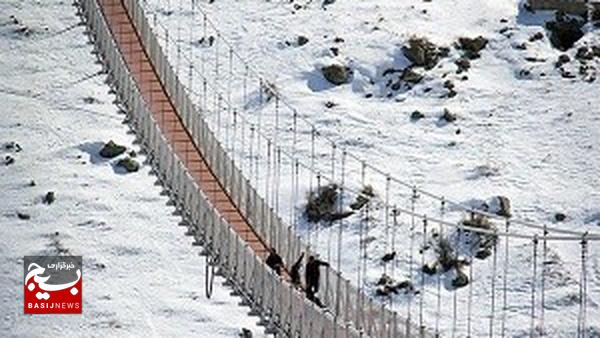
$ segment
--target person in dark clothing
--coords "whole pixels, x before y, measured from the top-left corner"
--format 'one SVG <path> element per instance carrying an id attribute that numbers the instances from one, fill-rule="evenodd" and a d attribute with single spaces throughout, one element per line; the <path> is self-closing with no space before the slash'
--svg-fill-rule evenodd
<path id="1" fill-rule="evenodd" d="M 320 272 L 320 266 L 329 266 L 329 263 L 318 260 L 314 256 L 310 256 L 306 265 L 305 272 L 307 295 L 312 294 L 314 297 L 314 294 L 318 293 L 319 288 Z"/>
<path id="2" fill-rule="evenodd" d="M 304 253 L 302 253 L 298 259 L 291 268 L 290 275 L 292 285 L 293 285 L 298 288 L 301 288 L 300 271 L 301 266 L 304 255 Z"/>
<path id="3" fill-rule="evenodd" d="M 317 305 L 318 307 L 322 308 L 326 307 L 324 305 L 317 296 L 316 297 L 313 291 L 307 288 L 306 291 L 306 295 L 307 299 L 311 301 Z"/>
<path id="4" fill-rule="evenodd" d="M 282 258 L 277 253 L 275 249 L 276 248 L 271 248 L 271 251 L 269 255 L 266 260 L 266 264 L 271 268 L 279 275 L 281 275 L 281 270 L 284 264 Z"/>

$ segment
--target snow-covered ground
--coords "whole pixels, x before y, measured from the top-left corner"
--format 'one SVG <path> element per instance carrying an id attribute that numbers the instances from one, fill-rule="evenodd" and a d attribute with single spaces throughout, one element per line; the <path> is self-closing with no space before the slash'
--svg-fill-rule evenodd
<path id="1" fill-rule="evenodd" d="M 563 78 L 554 64 L 562 53 L 551 46 L 543 23 L 553 18 L 553 13 L 524 11 L 520 0 L 349 1 L 340 0 L 323 7 L 321 1 L 247 1 L 217 0 L 198 3 L 233 49 L 279 91 L 301 117 L 316 125 L 321 135 L 331 138 L 374 167 L 428 191 L 466 205 L 498 195 L 510 197 L 515 218 L 572 230 L 600 232 L 600 183 L 598 172 L 600 165 L 600 80 L 588 82 L 579 74 L 573 79 Z M 235 62 L 231 75 L 228 68 L 228 46 L 218 40 L 206 42 L 218 33 L 209 26 L 205 32 L 201 14 L 182 1 L 148 0 L 155 21 L 169 29 L 171 59 L 188 82 L 186 58 L 194 59 L 194 69 L 214 73 L 215 51 L 219 56 L 219 83 L 225 97 L 231 95 L 233 104 L 255 125 L 261 124 L 264 132 L 274 139 L 275 100 L 258 106 L 258 79 L 251 74 L 245 78 L 243 65 Z M 549 243 L 546 288 L 546 330 L 554 336 L 573 336 L 577 326 L 579 265 L 579 242 Z M 532 242 L 513 240 L 510 248 L 508 327 L 510 335 L 529 335 Z M 391 78 L 386 69 L 403 69 L 411 64 L 401 51 L 411 36 L 424 37 L 451 50 L 432 70 L 416 69 L 425 78 L 411 89 L 391 90 L 386 84 Z M 487 335 L 490 310 L 490 285 L 492 266 L 491 260 L 475 260 L 473 288 L 473 329 L 476 335 Z M 303 164 L 310 163 L 310 126 L 299 121 L 297 148 L 292 148 L 292 113 L 281 103 L 278 136 L 286 151 L 295 154 Z M 378 258 L 391 249 L 383 208 L 377 210 L 371 225 L 367 287 L 382 273 Z M 600 330 L 600 278 L 599 243 L 591 243 L 589 262 L 589 325 L 596 336 Z M 443 275 L 441 327 L 444 334 L 451 332 L 453 295 L 459 294 L 459 335 L 465 334 L 468 287 L 455 292 L 448 286 L 452 275 Z M 352 281 L 356 278 L 360 216 L 347 219 L 343 243 L 342 270 Z M 456 62 L 461 52 L 453 47 L 459 37 L 476 37 L 482 35 L 490 41 L 466 73 L 456 74 Z M 409 217 L 401 216 L 395 245 L 399 254 L 397 279 L 408 277 Z M 354 73 L 349 84 L 331 86 L 321 75 L 320 67 L 333 63 L 349 66 Z M 335 261 L 337 224 L 327 230 L 309 232 L 324 257 Z M 425 322 L 430 328 L 436 324 L 436 276 L 426 279 Z M 578 74 L 577 47 L 600 45 L 598 29 L 591 30 L 567 53 L 572 60 L 566 68 Z M 281 214 L 286 220 L 290 210 L 291 178 L 288 159 L 282 170 Z M 358 188 L 360 180 L 360 162 L 348 158 L 346 184 Z M 317 149 L 319 171 L 330 176 L 330 148 L 321 143 Z M 410 190 L 392 186 L 390 200 L 407 209 Z M 368 171 L 366 182 L 376 186 L 376 193 L 383 199 L 384 176 Z M 265 170 L 265 157 L 256 159 L 262 169 L 255 182 L 261 188 L 270 182 Z M 306 196 L 310 178 L 304 169 L 296 196 Z M 419 200 L 419 211 L 439 216 L 432 201 Z M 420 221 L 415 242 L 415 268 L 420 270 Z M 500 291 L 496 289 L 495 334 L 500 329 Z M 439 121 L 445 107 L 458 116 L 453 124 Z M 597 78 L 600 61 L 598 57 L 588 63 L 591 75 Z M 245 151 L 243 166 L 250 178 L 258 172 L 246 163 L 249 150 Z M 402 314 L 409 296 L 399 296 L 394 301 Z M 446 218 L 457 222 L 463 215 L 455 210 L 447 210 Z M 447 97 L 446 80 L 452 81 L 457 96 Z M 409 117 L 416 109 L 426 116 L 416 122 Z M 336 181 L 340 182 L 340 153 L 336 158 Z M 224 125 L 227 112 L 210 117 Z M 512 231 L 531 234 L 530 230 L 516 225 Z M 557 212 L 566 214 L 565 222 L 554 221 Z M 413 318 L 417 316 L 416 307 L 420 297 L 413 297 Z M 221 133 L 225 144 L 231 144 L 231 134 Z M 301 220 L 301 229 L 308 240 L 307 225 Z M 191 86 L 202 95 L 199 80 Z M 247 81 L 247 96 L 242 95 L 244 77 Z M 303 45 L 298 44 L 299 35 L 307 39 Z M 209 96 L 210 108 L 219 106 Z M 499 252 L 498 262 L 504 262 L 503 252 Z M 180 40 L 179 51 L 172 42 Z M 543 38 L 531 38 L 540 31 Z M 421 282 L 418 273 L 412 282 Z M 251 146 L 246 133 L 246 149 Z M 498 273 L 496 287 L 502 283 Z M 156 31 L 164 37 L 164 28 Z"/>
<path id="2" fill-rule="evenodd" d="M 0 141 L 2 145 L 0 171 L 0 307 L 0 336 L 40 337 L 45 336 L 234 337 L 245 327 L 262 337 L 262 329 L 255 325 L 257 318 L 247 316 L 248 309 L 237 305 L 240 300 L 229 295 L 230 290 L 221 286 L 223 280 L 216 277 L 213 298 L 209 300 L 204 295 L 204 258 L 198 256 L 199 248 L 191 246 L 191 237 L 184 236 L 185 228 L 178 225 L 181 217 L 175 216 L 148 165 L 143 165 L 138 173 L 126 174 L 115 167 L 115 160 L 106 160 L 97 156 L 102 144 L 111 139 L 138 152 L 132 133 L 123 122 L 125 115 L 119 113 L 98 64 L 70 1 L 0 1 Z M 23 315 L 23 255 L 55 255 L 59 249 L 83 257 L 83 315 Z M 55 191 L 56 201 L 48 206 L 40 201 L 47 191 Z M 7 142 L 17 142 L 23 149 L 18 152 L 3 148 Z M 6 155 L 15 158 L 14 164 L 4 165 Z M 27 221 L 17 217 L 17 213 L 31 216 Z M 144 155 L 138 155 L 137 159 L 143 163 Z"/>

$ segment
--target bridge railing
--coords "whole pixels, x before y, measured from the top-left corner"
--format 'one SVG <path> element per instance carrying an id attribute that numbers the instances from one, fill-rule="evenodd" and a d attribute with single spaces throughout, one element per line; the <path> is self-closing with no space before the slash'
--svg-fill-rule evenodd
<path id="1" fill-rule="evenodd" d="M 267 244 L 276 248 L 288 266 L 295 262 L 302 251 L 313 254 L 311 249 L 305 244 L 291 226 L 286 224 L 271 206 L 265 201 L 242 173 L 237 164 L 220 142 L 204 117 L 210 112 L 211 108 L 195 106 L 187 93 L 185 87 L 170 64 L 167 56 L 163 51 L 162 47 L 139 2 L 131 0 L 125 0 L 124 3 L 130 16 L 153 63 L 157 69 L 157 73 L 182 120 L 215 175 L 219 180 L 242 214 L 257 233 Z M 320 293 L 324 295 L 321 299 L 339 322 L 348 323 L 354 328 L 374 337 L 389 337 L 420 332 L 417 328 L 410 329 L 405 320 L 399 317 L 396 312 L 390 310 L 366 296 L 339 273 L 333 269 L 328 268 L 325 275 L 321 280 Z M 204 77 L 204 84 L 211 84 Z"/>
<path id="2" fill-rule="evenodd" d="M 86 21 L 98 52 L 102 55 L 109 77 L 117 91 L 117 96 L 131 117 L 132 125 L 156 173 L 191 225 L 197 239 L 203 243 L 225 276 L 253 309 L 268 319 L 270 323 L 289 336 L 308 337 L 359 337 L 358 332 L 335 320 L 333 316 L 325 312 L 306 299 L 300 292 L 274 274 L 229 225 L 212 205 L 193 179 L 182 161 L 162 134 L 136 83 L 125 62 L 102 14 L 102 10 L 96 0 L 80 0 L 82 15 Z M 154 63 L 160 76 L 170 79 L 168 83 L 173 84 L 174 78 L 167 61 L 163 57 L 163 62 Z M 187 114 L 188 122 L 196 121 L 193 131 L 196 135 L 204 133 L 205 138 L 209 131 L 200 123 L 201 119 L 195 114 Z M 185 105 L 184 92 L 180 91 L 178 97 L 180 108 Z M 157 48 L 150 52 L 160 56 L 161 51 Z M 145 29 L 143 35 L 152 35 L 150 30 Z M 217 147 L 214 142 L 210 147 Z M 187 109 L 192 109 L 191 104 Z"/>

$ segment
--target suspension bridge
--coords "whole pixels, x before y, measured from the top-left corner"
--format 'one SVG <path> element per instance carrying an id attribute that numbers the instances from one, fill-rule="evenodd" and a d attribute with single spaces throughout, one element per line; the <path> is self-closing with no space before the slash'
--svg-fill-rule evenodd
<path id="1" fill-rule="evenodd" d="M 189 11 L 190 22 L 170 31 L 160 19 L 161 13 L 172 13 L 173 7 L 155 8 L 147 1 L 119 0 L 81 0 L 77 3 L 121 106 L 130 116 L 131 124 L 153 167 L 209 261 L 266 327 L 268 332 L 293 337 L 341 337 L 466 336 L 545 335 L 549 327 L 548 318 L 567 318 L 573 322 L 571 335 L 589 337 L 588 300 L 598 289 L 590 290 L 589 248 L 600 239 L 600 235 L 547 226 L 468 207 L 394 177 L 353 152 L 330 135 L 325 135 L 280 95 L 274 85 L 247 62 L 195 1 L 178 4 L 177 11 Z M 271 247 L 277 249 L 288 267 L 303 253 L 324 257 L 333 264 L 321 277 L 319 295 L 325 309 L 306 299 L 304 293 L 290 284 L 287 274 L 278 277 L 263 263 Z M 374 266 L 383 254 L 394 253 L 390 262 L 381 265 L 381 272 L 393 280 L 405 280 L 409 286 L 401 295 L 375 296 Z M 336 195 L 330 214 L 349 215 L 308 222 L 305 215 L 306 195 L 318 196 L 328 189 Z M 451 271 L 423 272 L 439 237 L 452 244 L 452 255 L 462 263 Z M 555 264 L 566 270 L 564 286 L 576 293 L 575 302 L 564 309 L 555 310 L 556 292 L 548 293 L 549 283 L 556 284 Z M 570 246 L 578 252 L 576 268 L 553 257 L 552 245 Z M 474 247 L 491 238 L 490 257 L 483 261 L 475 259 Z M 489 227 L 462 221 L 465 217 L 489 220 Z M 459 275 L 468 279 L 466 286 L 455 288 L 452 283 Z M 357 252 L 343 253 L 347 245 L 355 245 Z M 344 235 L 351 231 L 359 232 L 356 240 Z M 378 249 L 369 248 L 371 241 L 379 241 Z M 207 279 L 206 289 L 209 296 L 212 283 Z M 356 274 L 356 282 L 350 282 L 349 274 Z"/>

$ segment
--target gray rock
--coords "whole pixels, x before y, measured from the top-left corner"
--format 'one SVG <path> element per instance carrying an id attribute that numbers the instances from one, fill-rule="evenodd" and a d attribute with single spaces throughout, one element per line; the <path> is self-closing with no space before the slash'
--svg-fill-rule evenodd
<path id="1" fill-rule="evenodd" d="M 101 157 L 108 158 L 113 158 L 122 154 L 126 151 L 126 147 L 121 145 L 116 144 L 114 141 L 111 140 L 107 143 L 106 143 L 99 153 Z"/>
<path id="2" fill-rule="evenodd" d="M 138 162 L 133 159 L 129 157 L 125 157 L 127 158 L 122 159 L 117 162 L 117 166 L 119 166 L 125 168 L 127 172 L 136 172 L 138 171 L 140 166 Z"/>
<path id="3" fill-rule="evenodd" d="M 486 47 L 488 40 L 482 36 L 477 36 L 479 37 L 473 38 L 463 37 L 459 38 L 457 46 L 460 49 L 464 51 L 464 57 L 471 59 L 475 59 L 480 57 L 480 51 Z"/>
<path id="4" fill-rule="evenodd" d="M 297 44 L 298 46 L 302 46 L 308 43 L 309 41 L 310 40 L 306 37 L 301 35 L 297 37 Z"/>
<path id="5" fill-rule="evenodd" d="M 583 37 L 584 33 L 582 29 L 584 22 L 578 19 L 568 17 L 563 13 L 557 11 L 555 21 L 550 21 L 546 23 L 546 27 L 550 32 L 550 43 L 556 48 L 563 51 L 570 49 L 577 41 Z"/>
<path id="6" fill-rule="evenodd" d="M 432 43 L 428 39 L 423 38 L 414 37 L 408 40 L 408 45 L 403 48 L 403 52 L 407 58 L 417 66 L 421 66 L 427 69 L 432 69 L 438 62 L 441 58 L 447 55 L 447 49 L 441 48 Z"/>
<path id="7" fill-rule="evenodd" d="M 570 62 L 571 60 L 569 56 L 570 55 L 565 54 L 561 54 L 558 59 L 555 65 L 557 68 L 560 67 L 565 64 Z"/>
<path id="8" fill-rule="evenodd" d="M 591 48 L 585 47 L 587 46 L 582 46 L 577 49 L 577 54 L 576 52 L 575 58 L 581 61 L 588 61 L 593 59 L 594 57 L 594 53 Z"/>
<path id="9" fill-rule="evenodd" d="M 11 156 L 10 155 L 6 155 L 4 161 L 4 163 L 6 166 L 11 165 L 15 163 L 15 159 Z"/>
<path id="10" fill-rule="evenodd" d="M 402 80 L 411 84 L 416 84 L 420 82 L 423 78 L 423 75 L 420 74 L 416 72 L 410 68 L 408 68 L 403 71 L 401 78 Z"/>
<path id="11" fill-rule="evenodd" d="M 410 119 L 414 121 L 420 120 L 420 119 L 425 117 L 425 115 L 419 111 L 417 110 L 415 111 L 413 111 L 410 116 Z"/>
<path id="12" fill-rule="evenodd" d="M 43 203 L 48 204 L 48 205 L 53 203 L 55 201 L 56 197 L 54 192 L 52 191 L 48 191 L 43 198 Z"/>
<path id="13" fill-rule="evenodd" d="M 323 75 L 329 82 L 335 85 L 340 85 L 345 84 L 349 82 L 350 74 L 350 69 L 347 67 L 335 64 L 334 64 L 321 68 Z"/>
<path id="14" fill-rule="evenodd" d="M 460 73 L 465 72 L 469 70 L 471 66 L 470 60 L 468 58 L 462 57 L 455 61 L 455 63 L 458 68 L 457 73 Z"/>
<path id="15" fill-rule="evenodd" d="M 452 113 L 446 108 L 444 108 L 444 111 L 440 119 L 444 120 L 449 123 L 455 122 L 457 120 L 457 116 L 453 113 Z"/>

